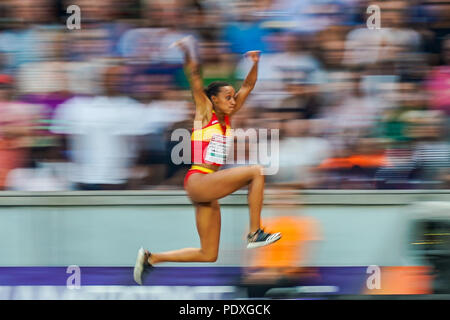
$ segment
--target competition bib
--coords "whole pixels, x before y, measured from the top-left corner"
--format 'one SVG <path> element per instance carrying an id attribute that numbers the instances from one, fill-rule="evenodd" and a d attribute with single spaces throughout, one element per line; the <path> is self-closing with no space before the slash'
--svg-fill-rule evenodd
<path id="1" fill-rule="evenodd" d="M 223 135 L 216 134 L 212 135 L 212 136 L 208 146 L 206 150 L 205 159 L 206 161 L 219 164 L 224 164 L 226 160 L 228 153 L 228 145 L 229 147 L 228 141 L 229 137 Z"/>

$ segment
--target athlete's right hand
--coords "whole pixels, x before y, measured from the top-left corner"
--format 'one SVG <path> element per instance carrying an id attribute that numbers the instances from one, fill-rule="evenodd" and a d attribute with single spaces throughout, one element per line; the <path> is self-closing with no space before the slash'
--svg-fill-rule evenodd
<path id="1" fill-rule="evenodd" d="M 184 37 L 181 39 L 177 41 L 176 41 L 169 46 L 169 48 L 177 47 L 179 48 L 186 53 L 189 51 L 189 46 L 192 41 L 193 41 L 193 37 L 190 35 L 185 37 Z"/>
<path id="2" fill-rule="evenodd" d="M 244 54 L 244 56 L 249 58 L 254 62 L 258 62 L 260 57 L 261 51 L 257 50 L 252 50 L 254 51 L 249 51 Z"/>

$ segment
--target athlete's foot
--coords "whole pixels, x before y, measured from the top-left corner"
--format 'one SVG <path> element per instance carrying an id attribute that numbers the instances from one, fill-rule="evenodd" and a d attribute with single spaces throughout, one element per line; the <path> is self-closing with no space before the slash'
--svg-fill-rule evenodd
<path id="1" fill-rule="evenodd" d="M 255 248 L 265 246 L 273 243 L 277 241 L 281 238 L 281 233 L 277 232 L 278 233 L 265 233 L 263 229 L 258 229 L 256 232 L 248 234 L 247 239 L 248 241 L 247 248 Z"/>
<path id="2" fill-rule="evenodd" d="M 147 250 L 145 250 L 146 254 L 146 266 L 149 267 L 153 267 L 155 263 L 154 259 L 154 255 Z"/>
<path id="3" fill-rule="evenodd" d="M 141 285 L 142 285 L 142 275 L 146 268 L 152 267 L 152 266 L 149 262 L 151 255 L 151 253 L 147 250 L 141 247 L 138 251 L 138 252 L 134 269 L 134 278 L 135 282 Z"/>

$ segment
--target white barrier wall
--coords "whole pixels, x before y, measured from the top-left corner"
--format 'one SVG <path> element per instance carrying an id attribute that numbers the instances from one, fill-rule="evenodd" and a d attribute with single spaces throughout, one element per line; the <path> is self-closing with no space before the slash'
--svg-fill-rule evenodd
<path id="1" fill-rule="evenodd" d="M 119 191 L 111 192 L 18 193 L 14 192 L 0 192 L 0 266 L 133 266 L 137 249 L 142 246 L 154 251 L 170 250 L 185 247 L 199 246 L 193 207 L 183 191 Z M 450 202 L 450 190 L 380 191 L 334 190 L 291 192 L 280 195 L 279 191 L 267 190 L 263 215 L 268 218 L 278 215 L 302 215 L 314 218 L 320 227 L 322 240 L 316 243 L 308 265 L 325 266 L 409 265 L 415 263 L 408 254 L 408 237 L 409 223 L 414 214 L 411 210 L 411 204 L 425 201 Z M 246 204 L 246 191 L 240 191 L 220 201 L 222 209 L 221 247 L 218 260 L 215 265 L 237 266 L 246 264 L 245 236 L 248 225 L 248 210 Z M 291 203 L 287 208 L 285 202 Z M 194 266 L 206 264 L 190 264 Z"/>

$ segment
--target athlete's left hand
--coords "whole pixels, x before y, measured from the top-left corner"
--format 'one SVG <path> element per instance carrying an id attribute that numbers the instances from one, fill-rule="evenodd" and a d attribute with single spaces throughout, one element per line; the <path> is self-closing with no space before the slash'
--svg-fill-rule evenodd
<path id="1" fill-rule="evenodd" d="M 245 56 L 250 58 L 253 62 L 258 62 L 259 60 L 261 51 L 257 50 L 253 50 L 255 51 L 249 51 L 245 53 Z"/>

